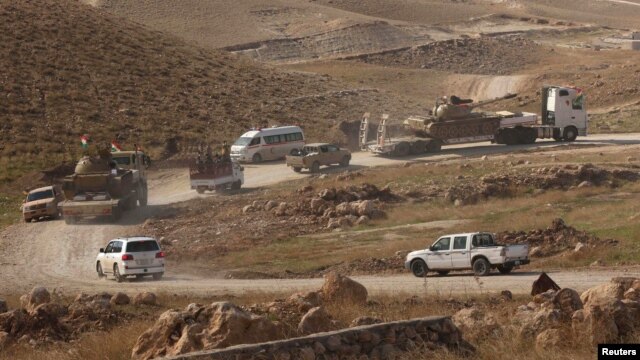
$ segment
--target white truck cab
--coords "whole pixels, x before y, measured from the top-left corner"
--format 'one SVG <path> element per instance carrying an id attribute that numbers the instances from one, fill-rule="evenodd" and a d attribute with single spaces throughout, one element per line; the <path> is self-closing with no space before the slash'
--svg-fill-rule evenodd
<path id="1" fill-rule="evenodd" d="M 472 269 L 477 276 L 485 276 L 489 274 L 492 268 L 497 268 L 502 274 L 508 274 L 516 266 L 530 263 L 528 256 L 529 246 L 525 244 L 519 245 L 502 246 L 495 243 L 493 234 L 484 232 L 477 232 L 473 233 L 466 233 L 446 235 L 439 238 L 428 249 L 413 251 L 406 256 L 405 267 L 418 277 L 424 277 L 430 270 L 445 276 L 450 270 L 461 270 Z"/>
<path id="2" fill-rule="evenodd" d="M 552 137 L 557 140 L 574 141 L 577 136 L 587 136 L 588 117 L 585 102 L 585 97 L 581 89 L 573 87 L 546 86 L 542 88 L 542 98 L 541 125 L 549 127 L 554 130 Z"/>

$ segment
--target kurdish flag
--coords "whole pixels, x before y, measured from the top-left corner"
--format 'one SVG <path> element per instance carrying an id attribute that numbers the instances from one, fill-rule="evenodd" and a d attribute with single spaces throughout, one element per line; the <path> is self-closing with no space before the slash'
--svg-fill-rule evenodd
<path id="1" fill-rule="evenodd" d="M 123 151 L 120 145 L 115 141 L 117 140 L 113 140 L 111 143 L 111 152 Z"/>
<path id="2" fill-rule="evenodd" d="M 81 136 L 81 141 L 82 147 L 83 149 L 87 149 L 89 144 L 90 138 L 88 134 L 85 134 Z"/>

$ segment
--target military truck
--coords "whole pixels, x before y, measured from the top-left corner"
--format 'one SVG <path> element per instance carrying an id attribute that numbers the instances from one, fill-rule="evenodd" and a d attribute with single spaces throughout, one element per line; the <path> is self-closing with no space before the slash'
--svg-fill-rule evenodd
<path id="1" fill-rule="evenodd" d="M 359 142 L 362 150 L 367 150 L 379 154 L 395 156 L 402 156 L 440 151 L 442 145 L 490 141 L 494 143 L 507 145 L 532 144 L 538 139 L 547 139 L 552 138 L 558 141 L 573 142 L 579 135 L 586 136 L 588 119 L 582 91 L 574 87 L 544 86 L 541 91 L 541 105 L 542 111 L 540 116 L 534 113 L 501 111 L 495 112 L 473 111 L 477 108 L 505 99 L 513 98 L 515 93 L 494 99 L 476 102 L 470 99 L 461 99 L 456 96 L 445 97 L 438 99 L 432 111 L 427 116 L 411 116 L 402 123 L 407 131 L 392 138 L 387 131 L 388 115 L 384 115 L 378 126 L 377 136 L 374 143 L 368 143 L 369 117 L 366 113 L 361 122 Z"/>
<path id="2" fill-rule="evenodd" d="M 65 200 L 62 204 L 62 212 L 66 223 L 71 224 L 82 218 L 95 217 L 106 217 L 113 221 L 117 221 L 125 210 L 134 209 L 137 205 L 146 206 L 147 202 L 147 190 L 145 158 L 143 152 L 117 152 L 110 154 L 102 154 L 98 157 L 84 156 L 77 163 L 74 173 L 64 178 L 63 189 Z"/>
<path id="3" fill-rule="evenodd" d="M 306 145 L 300 150 L 286 156 L 286 162 L 287 166 L 292 168 L 296 172 L 301 172 L 302 169 L 309 169 L 311 173 L 318 173 L 320 166 L 327 165 L 337 164 L 344 167 L 348 166 L 351 159 L 351 155 L 350 151 L 346 149 L 342 149 L 336 145 L 325 143 L 315 143 Z"/>

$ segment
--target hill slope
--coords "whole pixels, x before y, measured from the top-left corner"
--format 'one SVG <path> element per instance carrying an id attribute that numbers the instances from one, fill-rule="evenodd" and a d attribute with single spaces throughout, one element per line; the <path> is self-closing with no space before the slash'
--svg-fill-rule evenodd
<path id="1" fill-rule="evenodd" d="M 286 72 L 258 66 L 247 60 L 226 53 L 196 48 L 179 40 L 112 16 L 98 9 L 69 0 L 0 0 L 0 67 L 3 71 L 0 81 L 0 156 L 40 156 L 44 153 L 59 153 L 79 148 L 79 134 L 88 133 L 98 140 L 109 140 L 118 134 L 123 145 L 142 144 L 148 149 L 162 150 L 167 139 L 175 138 L 181 146 L 201 140 L 220 143 L 223 139 L 232 140 L 249 127 L 276 124 L 301 123 L 310 138 L 323 139 L 341 136 L 338 131 L 329 131 L 336 121 L 358 118 L 365 110 L 380 111 L 387 103 L 385 94 L 359 89 L 346 91 L 338 84 L 323 76 Z M 388 102 L 401 105 L 398 100 Z"/>

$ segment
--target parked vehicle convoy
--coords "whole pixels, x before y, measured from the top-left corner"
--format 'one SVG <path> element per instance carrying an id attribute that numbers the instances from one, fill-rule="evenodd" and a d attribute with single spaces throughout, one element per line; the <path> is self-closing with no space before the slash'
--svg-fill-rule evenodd
<path id="1" fill-rule="evenodd" d="M 22 206 L 23 218 L 25 222 L 30 222 L 33 220 L 38 220 L 45 218 L 58 219 L 61 215 L 61 209 L 60 204 L 64 199 L 64 194 L 59 186 L 46 186 L 29 191 Z"/>
<path id="2" fill-rule="evenodd" d="M 348 166 L 351 159 L 351 155 L 350 151 L 346 149 L 342 149 L 336 145 L 327 143 L 315 143 L 306 145 L 301 150 L 286 156 L 286 162 L 287 166 L 292 168 L 295 172 L 299 172 L 303 169 L 308 169 L 313 173 L 317 173 L 321 166 L 336 164 L 344 167 Z"/>
<path id="3" fill-rule="evenodd" d="M 83 156 L 76 166 L 74 174 L 65 177 L 62 186 L 65 198 L 62 204 L 62 212 L 66 223 L 71 224 L 82 218 L 93 217 L 106 217 L 116 222 L 125 210 L 133 209 L 138 205 L 143 206 L 147 205 L 148 190 L 147 186 L 145 157 L 143 152 L 138 151 L 126 152 L 103 153 L 98 157 Z"/>
<path id="4" fill-rule="evenodd" d="M 117 282 L 121 282 L 131 275 L 140 278 L 150 275 L 155 280 L 161 279 L 165 271 L 165 263 L 164 265 L 165 254 L 161 249 L 160 245 L 154 238 L 148 237 L 124 237 L 111 240 L 105 248 L 100 248 L 99 252 L 96 258 L 96 270 L 99 278 L 104 278 L 109 274 L 113 276 Z"/>
<path id="5" fill-rule="evenodd" d="M 190 181 L 191 189 L 197 191 L 200 195 L 206 191 L 221 191 L 229 189 L 235 190 L 240 189 L 244 182 L 244 169 L 237 161 L 221 161 L 219 162 L 213 162 L 209 163 L 205 162 L 198 163 L 194 161 L 190 166 Z"/>
<path id="6" fill-rule="evenodd" d="M 524 112 L 515 113 L 506 111 L 491 112 L 474 112 L 473 109 L 498 101 L 511 98 L 516 94 L 511 94 L 498 98 L 475 103 L 470 99 L 461 99 L 455 96 L 438 99 L 431 113 L 426 116 L 411 116 L 403 122 L 407 134 L 391 138 L 387 130 L 388 115 L 384 114 L 379 124 L 375 143 L 369 143 L 368 137 L 369 127 L 369 117 L 366 113 L 361 122 L 359 142 L 362 150 L 384 155 L 402 156 L 440 151 L 442 145 L 490 141 L 494 143 L 510 145 L 534 143 L 538 139 L 552 138 L 558 141 L 572 142 L 579 136 L 586 136 L 588 119 L 583 93 L 580 89 L 572 87 L 546 86 L 541 89 L 541 115 Z"/>
<path id="7" fill-rule="evenodd" d="M 509 274 L 516 266 L 528 264 L 530 261 L 528 256 L 530 247 L 526 244 L 504 246 L 496 244 L 492 234 L 481 232 L 446 235 L 441 237 L 427 249 L 414 251 L 406 255 L 405 268 L 410 270 L 417 277 L 425 277 L 430 270 L 446 276 L 451 270 L 465 270 L 472 269 L 475 275 L 482 276 L 489 275 L 491 269 L 498 269 L 501 274 Z"/>
<path id="8" fill-rule="evenodd" d="M 293 151 L 300 149 L 304 146 L 305 140 L 303 132 L 301 128 L 297 126 L 277 126 L 268 128 L 254 129 L 243 134 L 231 147 L 231 158 L 237 161 L 259 163 L 266 160 L 271 160 L 282 159 Z"/>

